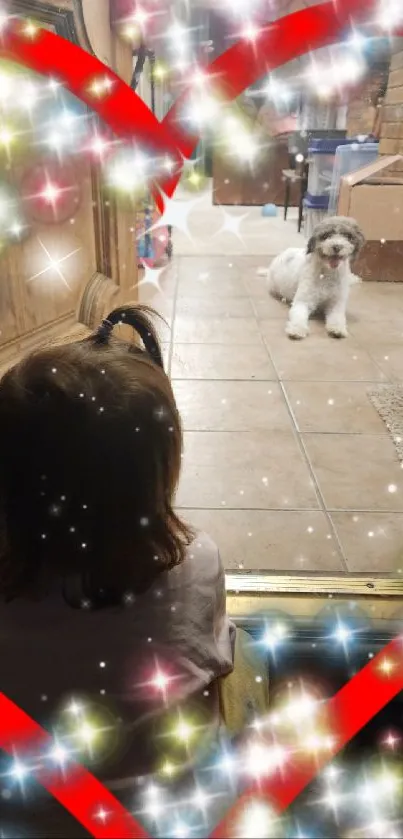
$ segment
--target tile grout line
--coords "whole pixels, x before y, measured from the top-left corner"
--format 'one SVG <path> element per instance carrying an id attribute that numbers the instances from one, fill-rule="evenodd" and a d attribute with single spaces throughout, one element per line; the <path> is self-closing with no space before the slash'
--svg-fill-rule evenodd
<path id="1" fill-rule="evenodd" d="M 234 378 L 212 377 L 206 378 L 189 376 L 187 377 L 172 377 L 176 380 L 181 381 L 206 381 L 213 382 L 218 381 L 235 382 L 239 381 L 244 382 L 277 382 L 282 381 L 286 384 L 294 385 L 305 384 L 342 385 L 346 384 L 371 385 L 376 387 L 391 384 L 403 384 L 403 381 L 397 380 L 389 382 L 389 381 L 360 380 L 306 379 L 279 379 L 277 373 L 274 378 Z M 222 343 L 205 343 L 175 342 L 182 347 L 190 347 L 194 346 L 201 347 L 209 347 L 213 346 L 220 347 L 229 346 L 238 347 L 260 347 L 260 344 L 235 344 L 231 345 Z M 165 344 L 170 342 L 164 341 Z M 267 353 L 267 347 L 265 349 Z"/>
<path id="2" fill-rule="evenodd" d="M 325 515 L 338 547 L 342 563 L 345 567 L 345 573 L 350 574 L 346 556 L 335 525 L 330 514 L 310 460 L 308 452 L 303 439 L 302 434 L 299 430 L 294 413 L 285 388 L 280 380 L 280 386 L 282 390 L 286 404 L 295 427 L 296 434 L 301 452 L 306 463 L 315 487 L 318 497 L 319 502 Z"/>
<path id="3" fill-rule="evenodd" d="M 221 507 L 204 507 L 178 506 L 177 509 L 188 510 L 218 511 L 243 512 L 271 512 L 284 514 L 293 513 L 299 513 L 303 514 L 308 513 L 321 513 L 322 511 L 316 507 L 287 507 L 282 508 L 276 507 Z M 403 509 L 394 511 L 386 510 L 382 511 L 364 508 L 364 509 L 359 508 L 355 509 L 351 508 L 347 509 L 343 508 L 328 508 L 327 512 L 334 514 L 350 514 L 372 515 L 395 516 L 403 516 Z"/>
<path id="4" fill-rule="evenodd" d="M 231 427 L 210 429 L 205 427 L 195 427 L 187 426 L 184 422 L 183 432 L 194 433 L 210 433 L 251 434 L 265 432 L 265 428 L 257 428 L 249 429 Z M 298 433 L 307 437 L 314 436 L 363 437 L 372 437 L 389 439 L 390 434 L 381 432 L 377 433 L 369 432 L 331 432 L 315 431 L 307 432 L 303 431 Z M 269 433 L 282 433 L 282 429 L 278 428 L 271 428 Z"/>
<path id="5" fill-rule="evenodd" d="M 292 407 L 275 363 L 271 353 L 269 345 L 260 329 L 258 318 L 256 318 L 257 325 L 270 361 L 277 377 L 277 381 L 280 387 L 288 414 L 291 420 L 293 433 L 300 451 L 308 469 L 314 489 L 317 500 L 324 515 L 335 540 L 336 548 L 338 552 L 342 568 L 345 574 L 349 573 L 347 562 L 336 528 L 328 511 L 321 491 L 302 439 Z"/>
<path id="6" fill-rule="evenodd" d="M 176 279 L 173 300 L 172 314 L 171 331 L 169 344 L 168 361 L 168 366 L 167 375 L 171 381 L 171 375 L 172 361 L 174 349 L 174 338 L 176 315 L 177 303 L 179 292 L 179 280 L 180 270 L 179 272 L 181 256 L 177 256 L 177 263 L 175 263 Z"/>
<path id="7" fill-rule="evenodd" d="M 351 575 L 340 539 L 336 528 L 331 517 L 332 512 L 354 512 L 369 513 L 378 512 L 371 510 L 348 511 L 327 509 L 326 504 L 312 465 L 308 451 L 305 445 L 303 433 L 299 429 L 287 392 L 285 384 L 286 380 L 281 379 L 276 365 L 273 360 L 270 350 L 268 341 L 264 336 L 260 321 L 266 320 L 258 317 L 257 299 L 249 291 L 241 272 L 239 278 L 246 293 L 242 300 L 248 299 L 253 313 L 252 318 L 257 327 L 257 333 L 260 337 L 266 353 L 271 364 L 276 378 L 266 379 L 238 379 L 174 378 L 174 382 L 206 382 L 217 382 L 224 381 L 229 382 L 244 381 L 275 383 L 280 386 L 286 408 L 291 420 L 293 436 L 298 442 L 298 447 L 307 466 L 319 505 L 319 509 L 315 508 L 312 512 L 320 512 L 325 514 L 326 520 L 335 540 L 342 568 L 341 576 Z M 175 345 L 175 330 L 177 326 L 177 316 L 183 314 L 178 309 L 178 305 L 181 277 L 179 265 L 186 263 L 186 259 L 193 260 L 195 255 L 177 255 L 178 264 L 173 303 L 172 323 L 169 350 L 169 376 L 171 372 Z M 365 350 L 377 370 L 381 373 L 383 380 L 379 382 L 358 380 L 362 384 L 368 383 L 374 386 L 390 383 L 391 379 L 385 373 L 374 357 L 369 349 L 356 339 L 358 346 Z M 304 432 L 308 434 L 324 434 L 337 433 L 354 435 L 354 432 Z M 208 347 L 216 344 L 214 342 L 201 343 L 200 346 Z M 290 512 L 286 509 L 272 508 L 273 512 Z M 185 346 L 198 342 L 182 342 L 177 342 Z M 381 432 L 372 432 L 372 436 L 380 436 Z M 202 320 L 209 320 L 209 315 L 202 316 Z M 292 512 L 304 512 L 309 511 L 299 509 Z M 320 381 L 324 383 L 332 383 L 325 379 Z M 377 511 L 381 513 L 389 514 L 388 511 Z M 215 346 L 223 346 L 222 341 Z M 226 320 L 222 315 L 217 318 Z M 221 257 L 225 261 L 229 256 Z M 197 508 L 180 508 L 183 509 L 201 509 Z M 249 342 L 245 347 L 252 346 Z M 313 380 L 305 379 L 306 383 Z M 240 257 L 235 254 L 235 260 Z M 344 383 L 344 379 L 337 382 Z M 262 508 L 265 513 L 267 508 Z M 233 508 L 237 510 L 244 508 Z M 400 514 L 396 510 L 396 515 Z"/>
<path id="8" fill-rule="evenodd" d="M 317 500 L 324 515 L 335 540 L 336 546 L 344 573 L 349 573 L 347 562 L 338 534 L 331 518 L 327 510 L 324 500 L 302 440 L 292 408 L 282 381 L 279 374 L 278 369 L 271 354 L 269 345 L 264 336 L 261 330 L 259 321 L 254 306 L 253 299 L 251 296 L 252 308 L 255 313 L 255 319 L 258 331 L 273 369 L 285 403 L 286 409 L 291 419 L 293 435 L 300 450 L 309 472 Z"/>
<path id="9" fill-rule="evenodd" d="M 313 469 L 306 449 L 303 442 L 294 413 L 285 388 L 283 382 L 280 378 L 277 367 L 270 352 L 269 344 L 261 333 L 269 358 L 278 377 L 278 381 L 282 392 L 286 407 L 292 423 L 293 431 L 303 458 L 308 469 L 318 502 L 323 513 L 324 513 L 330 529 L 334 537 L 342 565 L 346 574 L 350 573 L 349 572 L 347 561 L 343 548 L 336 529 L 331 517 L 327 509 L 324 498 L 321 491 Z"/>

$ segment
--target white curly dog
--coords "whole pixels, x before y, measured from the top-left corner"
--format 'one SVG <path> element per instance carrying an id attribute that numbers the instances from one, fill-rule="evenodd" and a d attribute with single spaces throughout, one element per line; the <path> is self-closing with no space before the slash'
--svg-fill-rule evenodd
<path id="1" fill-rule="evenodd" d="M 304 339 L 309 333 L 308 321 L 312 314 L 324 313 L 327 332 L 335 338 L 344 338 L 348 335 L 346 321 L 346 309 L 351 285 L 361 281 L 351 272 L 350 262 L 359 252 L 365 241 L 362 231 L 354 219 L 339 216 L 326 218 L 316 226 L 306 248 L 289 248 L 274 259 L 266 273 L 268 290 L 274 296 L 291 304 L 286 332 L 291 339 Z"/>

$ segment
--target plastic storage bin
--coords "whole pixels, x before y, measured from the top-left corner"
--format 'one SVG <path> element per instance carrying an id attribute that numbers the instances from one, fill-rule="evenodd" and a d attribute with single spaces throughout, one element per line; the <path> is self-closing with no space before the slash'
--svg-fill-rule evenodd
<path id="1" fill-rule="evenodd" d="M 309 167 L 307 193 L 307 197 L 312 203 L 316 204 L 317 209 L 327 209 L 329 201 L 330 190 L 332 181 L 333 167 L 337 148 L 345 145 L 349 145 L 355 141 L 348 139 L 343 140 L 337 139 L 319 139 L 317 140 L 312 140 L 308 150 L 310 160 Z"/>
<path id="2" fill-rule="evenodd" d="M 318 206 L 318 202 L 312 202 L 307 195 L 304 200 L 304 234 L 308 240 L 311 236 L 314 229 L 321 220 L 327 216 L 327 205 L 323 208 Z M 324 199 L 327 203 L 328 198 Z"/>
<path id="3" fill-rule="evenodd" d="M 362 143 L 354 142 L 350 145 L 342 145 L 337 148 L 334 162 L 332 179 L 330 188 L 328 210 L 329 214 L 333 215 L 337 214 L 337 210 L 341 178 L 345 175 L 355 171 L 375 161 L 378 156 L 379 144 L 375 142 Z"/>

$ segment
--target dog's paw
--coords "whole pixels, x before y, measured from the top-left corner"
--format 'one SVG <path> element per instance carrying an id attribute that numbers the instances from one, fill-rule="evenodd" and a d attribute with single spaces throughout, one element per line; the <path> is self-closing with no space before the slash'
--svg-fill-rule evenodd
<path id="1" fill-rule="evenodd" d="M 286 333 L 290 339 L 297 340 L 301 340 L 307 337 L 309 333 L 309 327 L 304 325 L 288 322 L 286 326 Z"/>
<path id="2" fill-rule="evenodd" d="M 348 334 L 347 327 L 342 324 L 327 324 L 327 331 L 330 336 L 338 339 L 347 338 Z"/>

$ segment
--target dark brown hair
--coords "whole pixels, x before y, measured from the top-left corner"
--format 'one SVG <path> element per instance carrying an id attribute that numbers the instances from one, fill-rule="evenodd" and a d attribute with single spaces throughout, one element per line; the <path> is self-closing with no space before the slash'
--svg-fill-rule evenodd
<path id="1" fill-rule="evenodd" d="M 7 372 L 0 383 L 0 596 L 10 598 L 40 592 L 61 579 L 79 577 L 91 599 L 98 592 L 110 600 L 120 599 L 124 592 L 144 592 L 160 572 L 181 563 L 193 533 L 173 512 L 173 499 L 180 471 L 182 443 L 181 423 L 168 377 L 164 373 L 160 345 L 150 317 L 152 312 L 142 306 L 116 309 L 88 339 L 62 346 L 36 350 Z M 113 325 L 124 322 L 135 328 L 146 349 L 119 340 L 112 335 Z"/>

